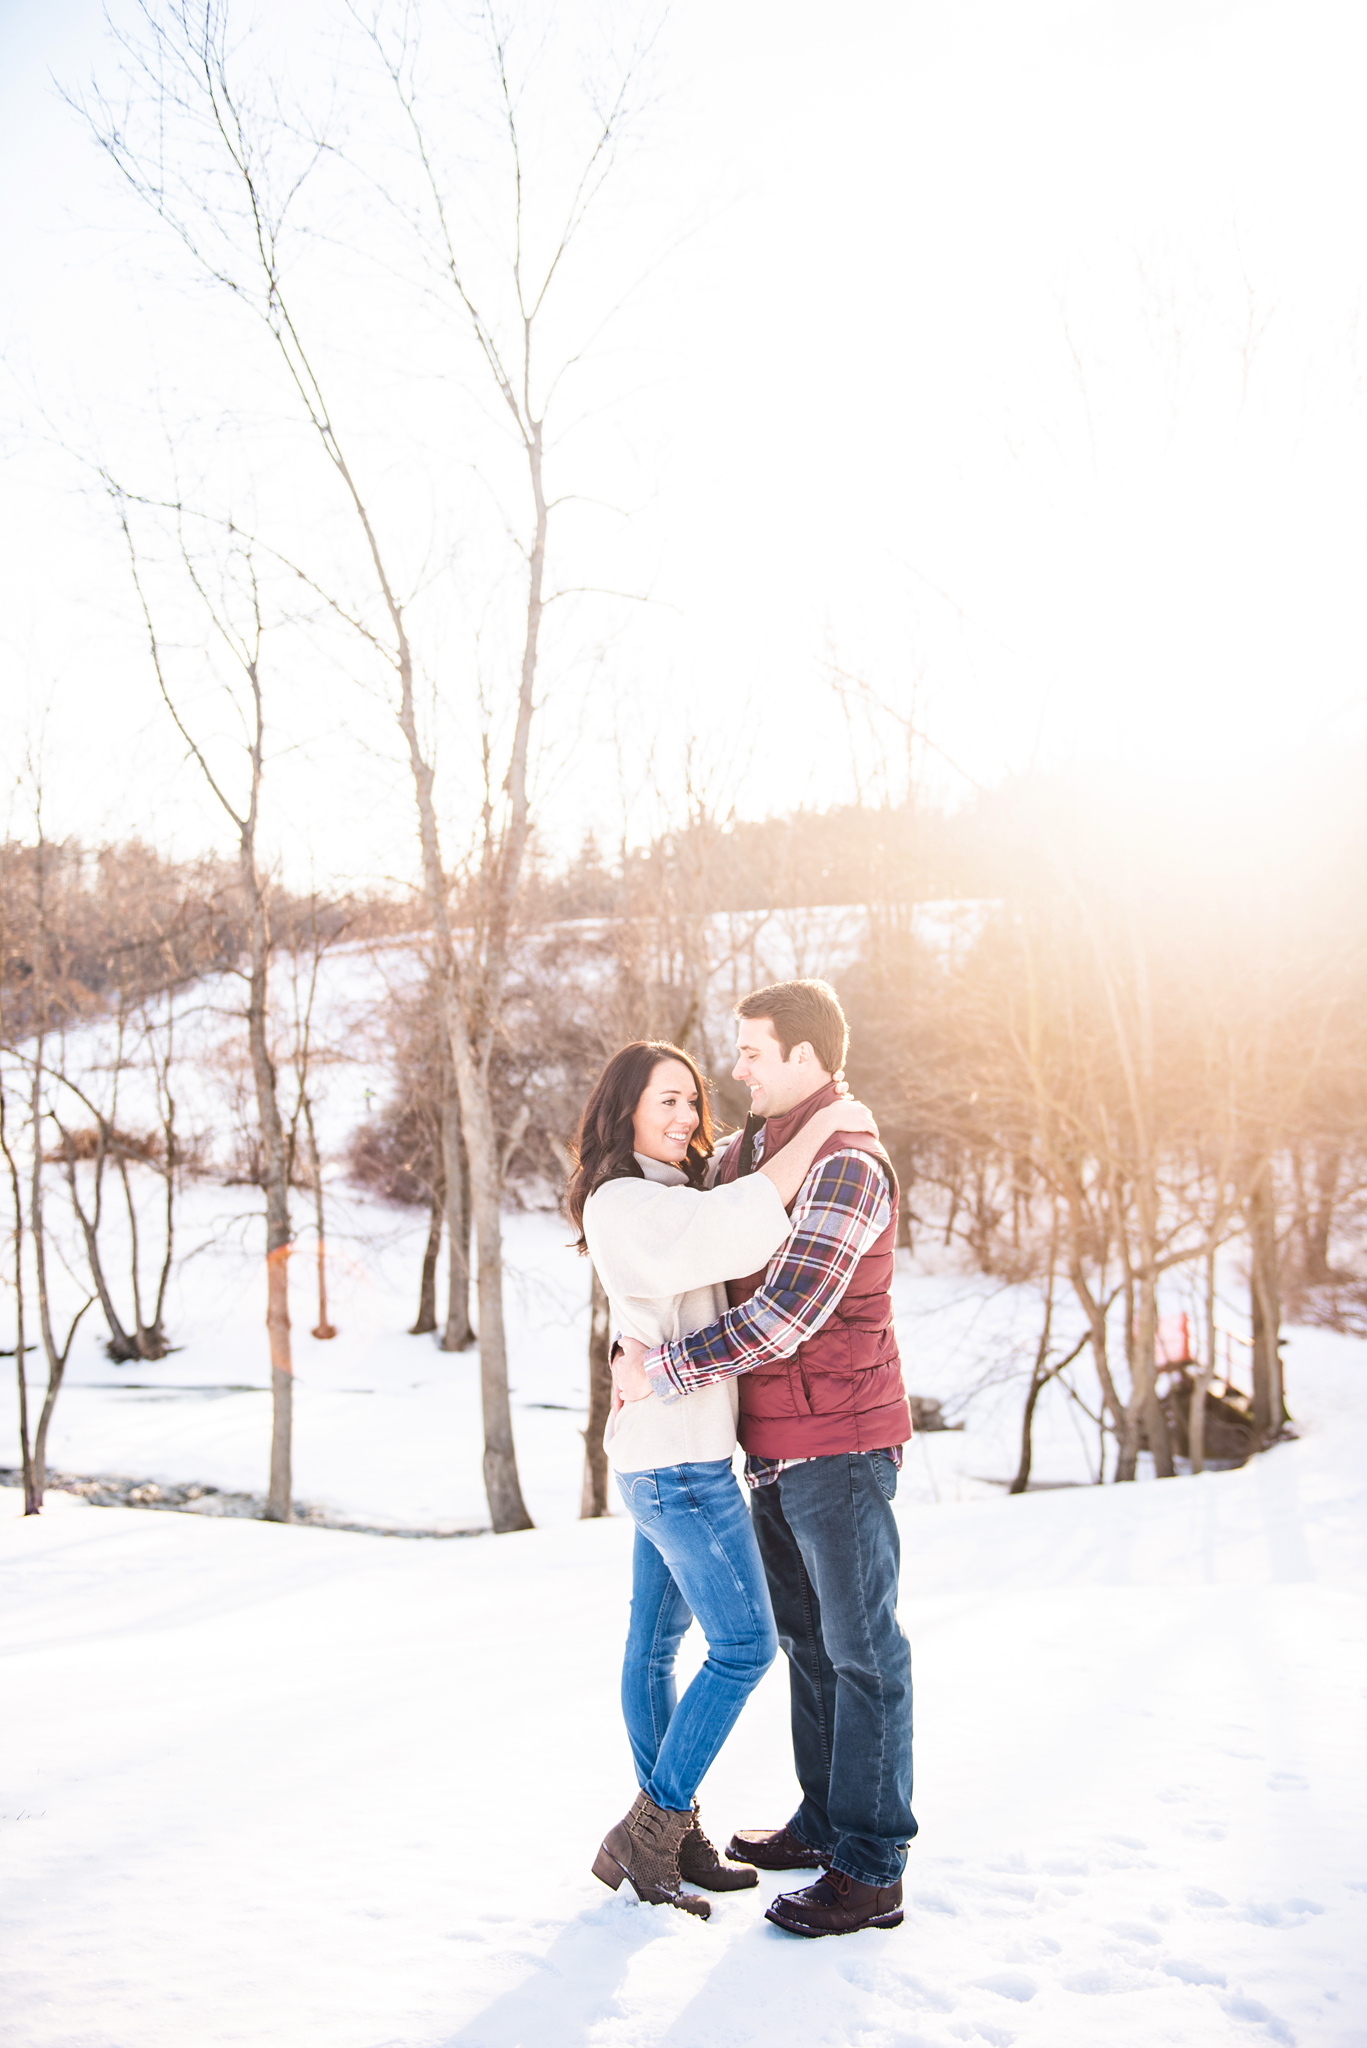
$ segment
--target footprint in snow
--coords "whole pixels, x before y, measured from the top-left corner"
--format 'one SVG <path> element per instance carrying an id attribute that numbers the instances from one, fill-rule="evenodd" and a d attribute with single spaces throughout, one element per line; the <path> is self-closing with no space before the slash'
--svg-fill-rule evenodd
<path id="1" fill-rule="evenodd" d="M 1155 1930 L 1142 1924 L 1130 1923 L 1113 1923 L 1111 1931 L 1125 1940 L 1148 1945 L 1157 1945 L 1163 1938 Z"/>
<path id="2" fill-rule="evenodd" d="M 1133 1969 L 1098 1967 L 1078 1973 L 1064 1980 L 1064 1988 L 1072 1992 L 1090 1995 L 1116 1994 L 1138 1989 L 1151 1988 L 1154 1981 L 1151 1974 Z"/>
<path id="3" fill-rule="evenodd" d="M 1265 1927 L 1299 1927 L 1307 1918 L 1323 1913 L 1324 1907 L 1319 1903 L 1298 1897 L 1278 1903 L 1273 1901 L 1250 1901 L 1239 1917 Z"/>
<path id="4" fill-rule="evenodd" d="M 1153 1868 L 1152 1860 L 1146 1853 L 1148 1844 L 1134 1838 L 1113 1834 L 1098 1852 L 1096 1860 L 1102 1869 L 1110 1871 L 1132 1868 Z"/>
<path id="5" fill-rule="evenodd" d="M 1166 1974 L 1187 1984 L 1196 1986 L 1209 1985 L 1224 1989 L 1226 1982 L 1225 1976 L 1201 1963 L 1182 1959 L 1172 1959 L 1162 1963 L 1160 1967 Z"/>
<path id="6" fill-rule="evenodd" d="M 1034 1998 L 1038 1989 L 1036 1982 L 1026 1972 L 1006 1969 L 972 1981 L 975 1987 L 991 1991 L 1000 1996 L 1023 2004 Z"/>
<path id="7" fill-rule="evenodd" d="M 1221 2001 L 1225 2012 L 1232 2018 L 1261 2024 L 1272 2039 L 1287 2044 L 1287 2048 L 1292 2048 L 1295 2038 L 1288 2026 L 1258 2001 L 1240 1996 L 1230 1996 Z"/>
<path id="8" fill-rule="evenodd" d="M 905 2009 L 919 2009 L 944 2013 L 954 2010 L 954 2001 L 932 1986 L 894 1966 L 855 1956 L 843 1959 L 838 1966 L 840 1976 L 854 1988 L 890 2000 Z"/>

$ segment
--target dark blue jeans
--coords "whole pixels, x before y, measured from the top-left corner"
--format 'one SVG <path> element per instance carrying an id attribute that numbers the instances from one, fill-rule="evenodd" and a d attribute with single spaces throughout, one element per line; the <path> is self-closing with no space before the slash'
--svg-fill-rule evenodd
<path id="1" fill-rule="evenodd" d="M 917 1824 L 912 1814 L 912 1691 L 910 1649 L 896 1615 L 901 1543 L 891 1505 L 899 1473 L 888 1456 L 877 1453 L 826 1455 L 792 1467 L 753 1493 L 752 1514 L 782 1647 L 788 1659 L 795 1767 L 804 1797 L 789 1824 L 809 1845 L 831 1854 L 832 1867 L 863 1883 L 884 1886 L 900 1877 Z"/>
<path id="2" fill-rule="evenodd" d="M 622 1705 L 639 1785 L 660 1808 L 687 1811 L 702 1779 L 734 1725 L 744 1703 L 777 1654 L 775 1625 L 750 1515 L 729 1461 L 715 1461 L 618 1474 L 618 1487 L 636 1526 L 630 1623 L 622 1676 Z M 709 1654 L 679 1701 L 673 1672 L 679 1645 L 695 1614 L 704 1629 Z"/>

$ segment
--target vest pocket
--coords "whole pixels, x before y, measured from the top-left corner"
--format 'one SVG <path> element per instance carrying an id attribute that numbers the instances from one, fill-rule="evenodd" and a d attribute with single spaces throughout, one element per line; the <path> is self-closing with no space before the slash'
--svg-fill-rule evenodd
<path id="1" fill-rule="evenodd" d="M 797 1413 L 815 1417 L 844 1416 L 855 1406 L 856 1377 L 860 1369 L 855 1360 L 856 1339 L 854 1333 L 839 1324 L 829 1323 L 790 1360 L 790 1384 Z"/>

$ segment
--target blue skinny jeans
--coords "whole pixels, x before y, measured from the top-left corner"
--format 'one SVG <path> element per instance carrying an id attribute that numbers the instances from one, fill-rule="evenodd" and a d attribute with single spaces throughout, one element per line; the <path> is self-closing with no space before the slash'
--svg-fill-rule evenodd
<path id="1" fill-rule="evenodd" d="M 658 1807 L 686 1811 L 748 1697 L 777 1654 L 777 1635 L 764 1571 L 745 1498 L 727 1460 L 617 1474 L 618 1487 L 635 1525 L 630 1621 L 622 1677 L 622 1705 L 638 1783 Z M 678 1700 L 674 1672 L 679 1644 L 696 1614 L 709 1646 L 705 1662 Z"/>

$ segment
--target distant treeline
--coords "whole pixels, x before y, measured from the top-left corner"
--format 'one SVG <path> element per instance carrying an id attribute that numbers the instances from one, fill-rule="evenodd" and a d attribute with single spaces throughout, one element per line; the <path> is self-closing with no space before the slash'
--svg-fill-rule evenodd
<path id="1" fill-rule="evenodd" d="M 825 810 L 803 809 L 761 820 L 724 818 L 699 807 L 684 824 L 639 847 L 610 849 L 595 832 L 587 835 L 575 857 L 554 867 L 537 867 L 531 886 L 541 913 L 550 918 L 597 918 L 628 914 L 634 905 L 664 893 L 686 894 L 713 912 L 753 912 L 783 908 L 864 903 L 872 889 L 905 902 L 995 894 L 1003 881 L 1002 850 L 992 798 L 952 812 L 919 802 L 870 807 L 844 803 Z"/>
<path id="2" fill-rule="evenodd" d="M 0 843 L 0 983 L 6 1036 L 25 1037 L 38 1026 L 34 1003 L 40 990 L 48 1029 L 108 1010 L 121 996 L 140 999 L 241 963 L 247 944 L 247 917 L 237 863 L 214 856 L 175 860 L 136 839 L 94 847 L 72 838 L 38 844 L 11 839 Z M 277 885 L 270 894 L 274 943 L 287 950 L 312 942 L 315 933 L 326 945 L 344 934 L 361 940 L 414 928 L 412 903 L 389 894 L 306 896 Z"/>

